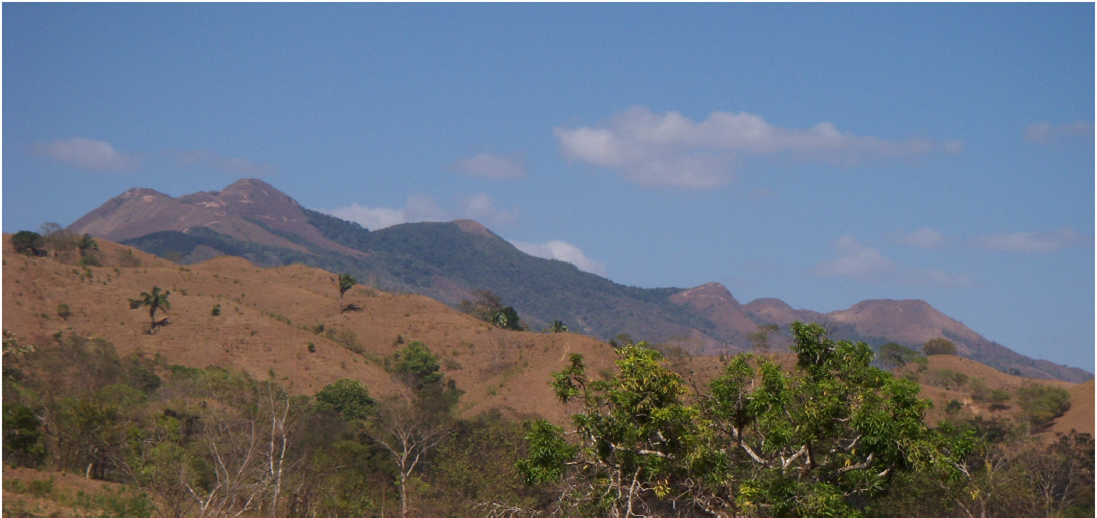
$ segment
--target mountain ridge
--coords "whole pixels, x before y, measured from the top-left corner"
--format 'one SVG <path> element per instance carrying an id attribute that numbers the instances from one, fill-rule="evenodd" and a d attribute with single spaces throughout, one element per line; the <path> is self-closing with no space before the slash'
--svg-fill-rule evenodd
<path id="1" fill-rule="evenodd" d="M 763 297 L 742 305 L 724 286 L 714 282 L 691 288 L 639 288 L 620 285 L 567 263 L 528 256 L 475 220 L 458 220 L 446 223 L 409 223 L 372 231 L 353 223 L 300 206 L 295 200 L 260 179 L 246 179 L 235 182 L 220 192 L 201 192 L 174 198 L 150 189 L 136 188 L 113 198 L 70 225 L 69 230 L 124 243 L 186 265 L 221 255 L 238 255 L 264 267 L 298 263 L 356 275 L 363 282 L 379 289 L 421 293 L 453 306 L 483 288 L 497 293 L 535 328 L 560 319 L 576 330 L 605 340 L 623 332 L 648 341 L 679 341 L 706 355 L 749 349 L 750 335 L 766 324 L 785 326 L 795 320 L 820 322 L 831 327 L 836 338 L 862 340 L 877 346 L 890 341 L 916 347 L 930 338 L 944 337 L 956 342 L 960 353 L 1004 371 L 1079 382 L 1094 378 L 1091 372 L 1032 359 L 986 339 L 923 301 L 862 301 L 845 310 L 824 313 L 793 309 L 781 300 Z"/>

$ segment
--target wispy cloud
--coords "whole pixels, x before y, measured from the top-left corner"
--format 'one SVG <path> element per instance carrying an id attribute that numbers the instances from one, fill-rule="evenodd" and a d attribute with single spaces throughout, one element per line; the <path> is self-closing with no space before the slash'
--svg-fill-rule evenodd
<path id="1" fill-rule="evenodd" d="M 511 209 L 496 207 L 488 194 L 480 193 L 463 199 L 458 210 L 463 218 L 476 220 L 489 226 L 507 226 L 515 224 L 518 220 L 519 214 L 517 209 Z"/>
<path id="2" fill-rule="evenodd" d="M 971 239 L 968 244 L 971 248 L 1009 252 L 1028 253 L 1046 253 L 1055 252 L 1073 246 L 1093 246 L 1093 239 L 1082 235 L 1070 229 L 1064 229 L 1053 232 L 1021 232 L 992 234 L 977 236 Z"/>
<path id="3" fill-rule="evenodd" d="M 543 243 L 531 243 L 516 241 L 510 241 L 514 246 L 527 254 L 537 257 L 560 260 L 573 264 L 580 270 L 602 276 L 606 276 L 606 267 L 604 263 L 591 259 L 579 248 L 567 242 L 554 240 Z"/>
<path id="4" fill-rule="evenodd" d="M 225 157 L 206 149 L 179 151 L 170 152 L 178 164 L 186 167 L 209 168 L 235 175 L 249 177 L 259 177 L 271 175 L 277 172 L 277 168 L 270 164 L 251 161 L 240 157 Z"/>
<path id="5" fill-rule="evenodd" d="M 482 153 L 472 157 L 459 160 L 452 164 L 452 168 L 468 176 L 491 179 L 508 179 L 524 177 L 527 173 L 524 164 L 525 159 L 523 154 L 517 153 L 510 155 L 502 155 Z"/>
<path id="6" fill-rule="evenodd" d="M 820 276 L 841 277 L 867 283 L 882 284 L 894 284 L 911 286 L 966 287 L 975 285 L 967 275 L 952 274 L 936 269 L 918 269 L 899 264 L 886 257 L 878 250 L 860 243 L 852 236 L 842 236 L 831 243 L 836 253 L 835 257 L 820 262 L 811 273 Z"/>
<path id="7" fill-rule="evenodd" d="M 430 221 L 446 221 L 450 219 L 448 212 L 437 205 L 431 197 L 414 195 L 409 197 L 402 208 L 369 207 L 355 203 L 348 207 L 338 208 L 324 212 L 333 216 L 349 221 L 355 222 L 370 230 L 376 230 L 404 223 Z"/>
<path id="8" fill-rule="evenodd" d="M 1066 227 L 1057 231 L 1035 232 L 1011 232 L 977 235 L 968 239 L 945 236 L 938 230 L 931 228 L 923 228 L 910 233 L 884 233 L 885 240 L 891 244 L 926 249 L 959 246 L 975 249 L 1016 253 L 1052 253 L 1074 246 L 1093 246 L 1094 240 L 1092 236 L 1086 236 Z"/>
<path id="9" fill-rule="evenodd" d="M 324 211 L 328 214 L 346 220 L 355 222 L 370 230 L 376 230 L 404 223 L 431 221 L 435 222 L 459 219 L 474 219 L 488 226 L 505 226 L 515 223 L 518 218 L 518 209 L 498 208 L 487 194 L 480 193 L 461 200 L 453 212 L 438 205 L 432 197 L 420 195 L 410 196 L 402 208 L 371 207 L 355 203 L 350 206 Z"/>
<path id="10" fill-rule="evenodd" d="M 948 239 L 938 230 L 930 228 L 923 228 L 910 233 L 901 233 L 885 234 L 885 239 L 889 242 L 898 245 L 918 248 L 929 249 L 939 248 L 943 247 L 948 243 Z"/>
<path id="11" fill-rule="evenodd" d="M 677 112 L 655 113 L 644 107 L 633 107 L 593 127 L 556 128 L 554 132 L 564 158 L 614 170 L 630 181 L 645 185 L 660 185 L 691 189 L 712 189 L 733 180 L 733 169 L 742 156 L 786 154 L 800 159 L 842 165 L 855 165 L 871 160 L 921 156 L 938 149 L 956 153 L 963 147 L 959 140 L 941 144 L 929 139 L 891 141 L 839 131 L 833 124 L 824 122 L 807 129 L 772 126 L 759 116 L 747 113 L 712 112 L 705 121 L 695 122 Z"/>
<path id="12" fill-rule="evenodd" d="M 45 143 L 39 141 L 31 145 L 34 153 L 53 161 L 86 170 L 104 172 L 132 172 L 141 169 L 141 155 L 132 153 L 125 153 L 115 150 L 109 143 L 76 137 L 68 140 Z"/>
<path id="13" fill-rule="evenodd" d="M 1079 139 L 1077 140 L 1087 139 L 1092 142 L 1094 135 L 1094 124 L 1081 122 L 1059 125 L 1053 125 L 1046 122 L 1030 123 L 1024 130 L 1023 137 L 1026 142 L 1049 144 L 1062 142 L 1068 140 Z"/>

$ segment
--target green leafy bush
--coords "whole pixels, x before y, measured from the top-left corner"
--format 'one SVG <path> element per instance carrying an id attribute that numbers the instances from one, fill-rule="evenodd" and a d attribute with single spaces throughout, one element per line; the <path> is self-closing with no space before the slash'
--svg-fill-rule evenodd
<path id="1" fill-rule="evenodd" d="M 324 387 L 316 396 L 318 410 L 331 411 L 340 415 L 347 420 L 365 419 L 376 402 L 370 395 L 368 389 L 357 380 L 344 378 Z"/>
<path id="2" fill-rule="evenodd" d="M 1018 405 L 1022 409 L 1025 418 L 1030 425 L 1037 428 L 1043 427 L 1056 418 L 1064 414 L 1070 407 L 1070 393 L 1062 388 L 1036 384 L 1023 387 L 1017 390 L 1016 397 Z"/>
<path id="3" fill-rule="evenodd" d="M 934 338 L 923 344 L 922 352 L 926 355 L 939 355 L 943 354 L 948 355 L 955 355 L 957 351 L 955 344 L 950 340 L 943 338 Z"/>

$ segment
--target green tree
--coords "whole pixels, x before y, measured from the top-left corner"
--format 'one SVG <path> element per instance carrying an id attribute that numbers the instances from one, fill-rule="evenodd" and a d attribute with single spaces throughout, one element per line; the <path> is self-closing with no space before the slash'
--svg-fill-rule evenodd
<path id="1" fill-rule="evenodd" d="M 914 350 L 910 348 L 894 342 L 890 342 L 881 346 L 877 353 L 877 360 L 884 368 L 889 369 L 900 368 L 910 363 L 916 363 L 920 360 L 924 361 L 924 357 Z"/>
<path id="2" fill-rule="evenodd" d="M 497 327 L 505 329 L 517 330 L 521 329 L 518 313 L 511 307 L 507 306 L 493 313 L 490 322 Z"/>
<path id="3" fill-rule="evenodd" d="M 82 257 L 92 250 L 98 251 L 99 249 L 96 240 L 86 233 L 78 239 L 77 247 Z"/>
<path id="4" fill-rule="evenodd" d="M 158 324 L 155 319 L 155 315 L 158 310 L 162 310 L 166 311 L 170 309 L 170 303 L 168 299 L 170 291 L 162 291 L 156 286 L 149 292 L 142 292 L 137 299 L 129 299 L 130 309 L 137 309 L 143 306 L 149 308 L 150 322 L 151 322 L 149 332 L 152 333 L 156 328 Z"/>
<path id="5" fill-rule="evenodd" d="M 39 255 L 39 248 L 43 247 L 44 242 L 41 236 L 37 232 L 23 230 L 18 232 L 12 236 L 11 240 L 16 252 L 31 255 Z"/>
<path id="6" fill-rule="evenodd" d="M 339 276 L 335 279 L 337 284 L 340 296 L 339 307 L 340 305 L 340 313 L 344 313 L 349 310 L 357 309 L 357 306 L 353 305 L 344 305 L 343 300 L 345 293 L 358 284 L 356 279 L 350 274 L 343 273 L 338 275 Z"/>
<path id="7" fill-rule="evenodd" d="M 326 386 L 316 394 L 317 408 L 321 410 L 331 411 L 341 415 L 344 419 L 353 421 L 367 418 L 375 403 L 368 390 L 360 381 L 344 378 Z"/>
<path id="8" fill-rule="evenodd" d="M 569 332 L 569 328 L 563 322 L 558 320 L 554 320 L 546 330 L 550 333 L 556 333 Z"/>
<path id="9" fill-rule="evenodd" d="M 944 354 L 949 355 L 953 355 L 957 353 L 957 348 L 953 342 L 944 338 L 935 338 L 928 341 L 923 344 L 922 352 L 927 356 Z"/>
<path id="10" fill-rule="evenodd" d="M 1017 389 L 1016 394 L 1017 405 L 1022 409 L 1026 420 L 1033 428 L 1041 428 L 1066 412 L 1070 407 L 1070 394 L 1066 389 L 1044 385 L 1034 384 Z"/>
<path id="11" fill-rule="evenodd" d="M 97 256 L 88 255 L 90 251 L 97 251 L 99 250 L 97 242 L 87 233 L 75 239 L 76 245 L 80 258 L 80 264 L 95 266 L 100 265 Z"/>
<path id="12" fill-rule="evenodd" d="M 402 349 L 393 354 L 392 371 L 400 376 L 404 383 L 417 390 L 429 385 L 435 385 L 441 382 L 443 375 L 440 371 L 440 366 L 437 358 L 423 342 L 413 341 Z"/>
<path id="13" fill-rule="evenodd" d="M 530 483 L 558 483 L 559 502 L 580 514 L 670 514 L 690 509 L 716 515 L 763 513 L 773 515 L 857 515 L 897 474 L 936 462 L 933 435 L 922 422 L 929 402 L 918 398 L 918 385 L 870 366 L 874 356 L 867 344 L 830 341 L 821 325 L 795 323 L 791 326 L 798 362 L 794 372 L 784 372 L 778 364 L 746 354 L 733 357 L 704 393 L 691 394 L 679 376 L 664 367 L 657 352 L 641 344 L 618 349 L 620 375 L 602 382 L 587 379 L 581 355 L 572 355 L 570 367 L 553 375 L 553 387 L 560 401 L 582 409 L 571 417 L 579 447 L 571 450 L 561 430 L 543 423 L 531 430 L 528 458 L 518 465 Z"/>

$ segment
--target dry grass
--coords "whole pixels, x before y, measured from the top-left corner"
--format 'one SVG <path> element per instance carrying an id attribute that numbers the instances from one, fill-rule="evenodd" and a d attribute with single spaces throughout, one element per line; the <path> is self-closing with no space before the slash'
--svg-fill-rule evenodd
<path id="1" fill-rule="evenodd" d="M 438 355 L 447 374 L 466 392 L 459 409 L 467 416 L 498 407 L 516 415 L 539 414 L 560 424 L 567 418 L 563 407 L 555 400 L 549 386 L 550 374 L 565 367 L 570 353 L 584 354 L 590 376 L 613 375 L 616 356 L 611 347 L 593 338 L 570 333 L 544 334 L 499 330 L 424 296 L 383 293 L 358 285 L 347 293 L 344 302 L 358 305 L 362 310 L 340 314 L 337 288 L 330 272 L 298 265 L 269 269 L 259 268 L 238 257 L 221 257 L 186 268 L 118 244 L 101 241 L 101 267 L 83 268 L 51 258 L 33 258 L 15 253 L 6 234 L 3 252 L 3 324 L 21 340 L 42 347 L 52 346 L 55 332 L 107 338 L 122 356 L 141 351 L 148 356 L 161 355 L 168 363 L 200 368 L 213 365 L 244 370 L 257 379 L 271 374 L 290 383 L 296 393 L 311 394 L 340 378 L 354 378 L 365 384 L 376 397 L 397 394 L 401 388 L 382 368 L 379 360 L 411 341 L 422 341 Z M 930 356 L 929 369 L 946 369 L 984 380 L 989 388 L 1011 390 L 1031 382 L 1066 388 L 1072 392 L 1072 409 L 1050 428 L 1094 433 L 1093 381 L 1079 385 L 1053 380 L 1035 380 L 1013 376 L 959 356 Z M 926 386 L 922 393 L 936 405 L 929 415 L 930 424 L 945 418 L 944 408 L 952 399 L 965 402 L 965 413 L 1013 417 L 1020 411 L 1015 407 L 994 411 L 971 400 L 970 393 Z M 163 314 L 172 322 L 149 335 L 148 311 L 130 309 L 126 301 L 155 286 L 170 290 L 171 310 Z M 685 357 L 672 359 L 674 368 L 697 386 L 703 386 L 720 372 L 719 357 Z M 791 354 L 771 354 L 772 358 L 790 369 L 796 361 Z M 63 303 L 72 314 L 63 319 L 56 310 Z M 220 303 L 220 317 L 210 314 Z"/>

